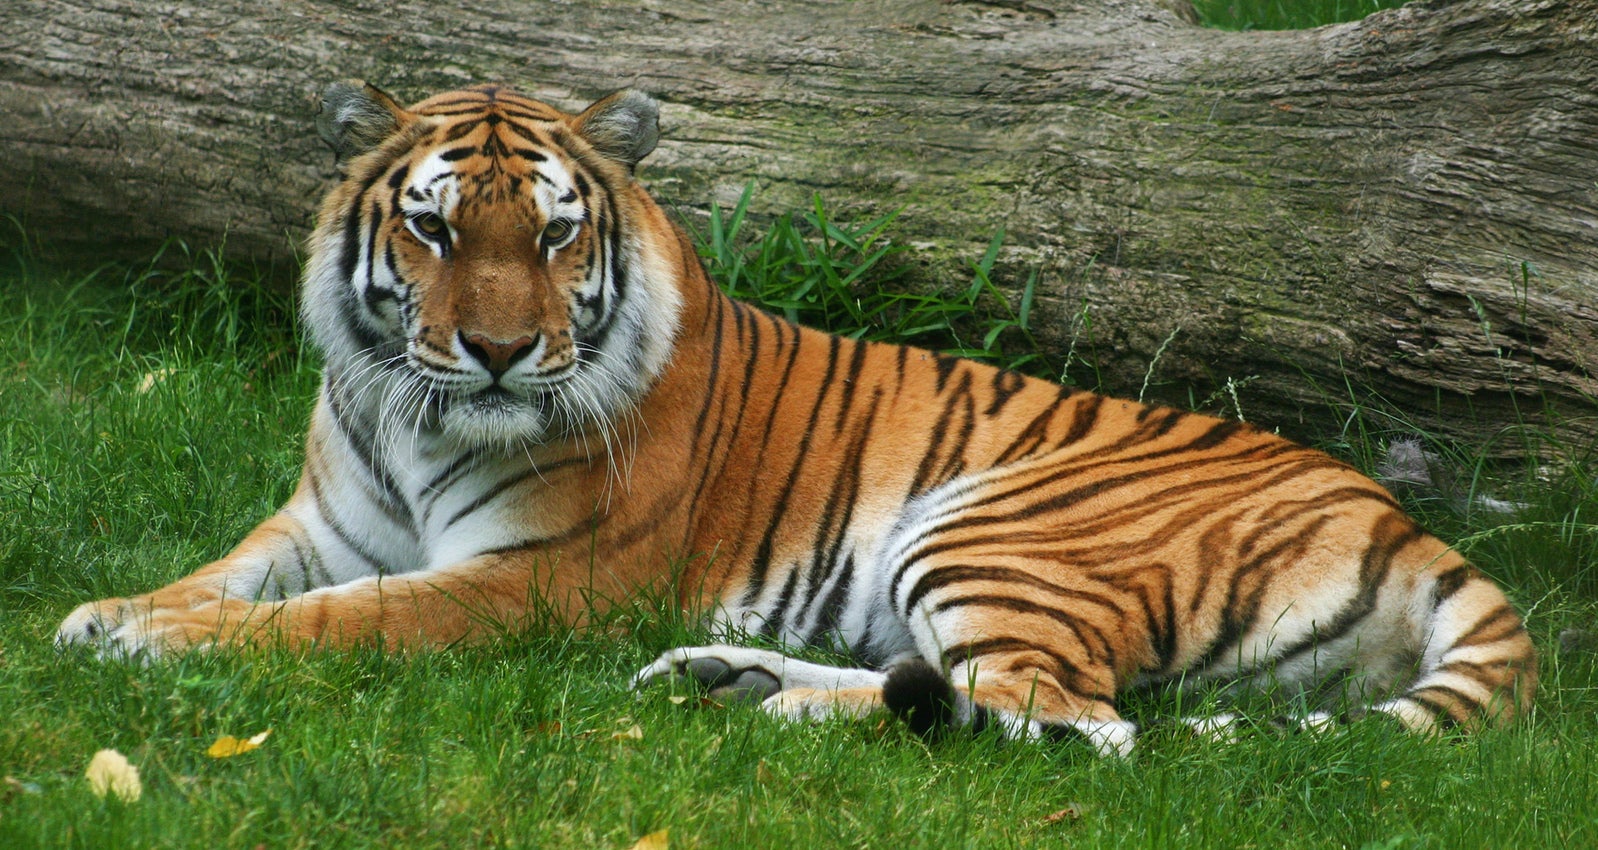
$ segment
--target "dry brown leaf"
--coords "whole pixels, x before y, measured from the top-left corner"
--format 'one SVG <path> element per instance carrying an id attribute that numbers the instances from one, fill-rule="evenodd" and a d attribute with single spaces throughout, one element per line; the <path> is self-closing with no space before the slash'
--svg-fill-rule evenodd
<path id="1" fill-rule="evenodd" d="M 669 846 L 668 829 L 663 829 L 641 837 L 629 850 L 668 850 Z"/>
<path id="2" fill-rule="evenodd" d="M 1044 817 L 1041 822 L 1045 825 L 1052 825 L 1062 822 L 1075 821 L 1081 818 L 1083 808 L 1081 804 L 1072 802 L 1068 804 L 1063 808 Z"/>
<path id="3" fill-rule="evenodd" d="M 220 736 L 207 750 L 206 754 L 213 758 L 219 759 L 231 757 L 246 753 L 259 747 L 271 733 L 271 729 L 267 729 L 247 739 L 239 739 L 229 735 Z"/>
<path id="4" fill-rule="evenodd" d="M 137 769 L 119 752 L 113 749 L 102 749 L 94 754 L 86 770 L 85 775 L 91 790 L 97 796 L 103 798 L 109 793 L 126 803 L 136 802 L 142 795 L 142 786 Z"/>

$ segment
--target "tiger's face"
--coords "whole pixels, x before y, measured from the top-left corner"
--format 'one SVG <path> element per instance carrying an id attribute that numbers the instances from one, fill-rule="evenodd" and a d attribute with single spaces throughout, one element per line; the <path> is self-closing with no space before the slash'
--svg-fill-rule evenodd
<path id="1" fill-rule="evenodd" d="M 494 86 L 438 95 L 405 110 L 373 88 L 342 84 L 329 90 L 320 126 L 344 162 L 346 177 L 323 208 L 306 274 L 305 313 L 336 380 L 384 383 L 380 404 L 465 444 L 513 446 L 597 429 L 603 434 L 665 366 L 680 299 L 659 256 L 658 214 L 632 178 L 633 166 L 655 146 L 657 106 L 636 92 L 619 92 L 575 116 Z"/>

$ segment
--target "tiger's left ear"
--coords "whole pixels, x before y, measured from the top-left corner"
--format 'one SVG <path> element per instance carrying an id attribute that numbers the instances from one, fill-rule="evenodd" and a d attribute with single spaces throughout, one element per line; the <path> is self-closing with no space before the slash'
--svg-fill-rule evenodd
<path id="1" fill-rule="evenodd" d="M 357 79 L 332 83 L 322 95 L 322 108 L 316 120 L 317 133 L 333 149 L 341 169 L 350 159 L 376 147 L 411 120 L 412 116 L 390 96 L 374 86 Z"/>
<path id="2" fill-rule="evenodd" d="M 597 152 L 632 168 L 655 148 L 659 137 L 659 106 L 655 99 L 637 90 L 625 89 L 613 93 L 594 103 L 576 118 L 573 127 Z"/>

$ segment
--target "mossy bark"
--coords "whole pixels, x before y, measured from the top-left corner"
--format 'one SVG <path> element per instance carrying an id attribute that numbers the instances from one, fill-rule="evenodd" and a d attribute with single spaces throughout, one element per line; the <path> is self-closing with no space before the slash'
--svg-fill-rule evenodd
<path id="1" fill-rule="evenodd" d="M 170 236 L 288 268 L 333 165 L 311 128 L 315 96 L 330 79 L 364 77 L 406 99 L 469 82 L 499 79 L 571 108 L 617 86 L 640 86 L 664 100 L 664 142 L 642 172 L 660 198 L 692 216 L 758 182 L 757 206 L 770 212 L 805 206 L 812 192 L 859 215 L 904 206 L 895 234 L 916 247 L 921 286 L 956 273 L 1003 227 L 1006 282 L 1040 272 L 1039 331 L 1047 345 L 1094 358 L 1106 389 L 1134 395 L 1150 376 L 1153 392 L 1182 401 L 1207 398 L 1230 379 L 1239 394 L 1217 396 L 1252 419 L 1301 434 L 1353 378 L 1423 429 L 1479 446 L 1500 440 L 1506 426 L 1548 427 L 1578 447 L 1598 434 L 1598 13 L 1598 0 L 1473 0 L 1414 4 L 1354 23 L 1292 33 L 1228 33 L 1197 28 L 1179 0 L 948 2 L 944 0 L 686 0 L 560 4 L 497 0 L 395 5 L 373 2 L 147 4 L 136 0 L 11 0 L 0 11 L 0 150 L 16 176 L 0 207 L 51 244 L 97 258 L 143 253 Z"/>

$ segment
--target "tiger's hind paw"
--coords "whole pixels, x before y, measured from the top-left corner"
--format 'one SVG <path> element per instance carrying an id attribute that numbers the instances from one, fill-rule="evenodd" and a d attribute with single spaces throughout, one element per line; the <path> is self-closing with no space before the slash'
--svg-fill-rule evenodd
<path id="1" fill-rule="evenodd" d="M 632 688 L 638 689 L 665 681 L 691 681 L 715 698 L 723 699 L 761 701 L 782 690 L 782 662 L 788 660 L 779 653 L 722 645 L 699 647 L 681 647 L 668 651 L 638 672 L 632 679 Z"/>
<path id="2" fill-rule="evenodd" d="M 660 681 L 691 680 L 717 699 L 745 699 L 762 701 L 770 713 L 795 719 L 814 718 L 840 713 L 839 707 L 847 707 L 848 713 L 856 715 L 866 702 L 879 707 L 885 674 L 873 670 L 832 666 L 794 659 L 774 651 L 726 645 L 713 645 L 698 647 L 682 647 L 668 651 L 633 677 L 632 685 L 637 689 Z"/>

